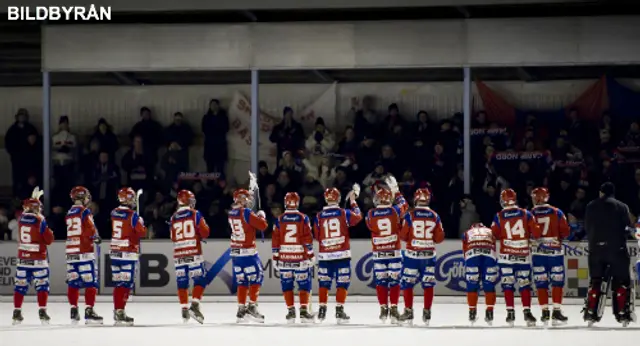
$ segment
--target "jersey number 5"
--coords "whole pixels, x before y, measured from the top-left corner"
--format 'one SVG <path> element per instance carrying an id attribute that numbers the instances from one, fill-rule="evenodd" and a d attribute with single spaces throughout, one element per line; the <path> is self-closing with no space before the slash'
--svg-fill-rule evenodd
<path id="1" fill-rule="evenodd" d="M 174 223 L 173 226 L 175 240 L 187 239 L 191 239 L 195 237 L 195 226 L 193 220 L 185 220 L 185 221 Z"/>
<path id="2" fill-rule="evenodd" d="M 121 221 L 113 221 L 112 224 L 112 238 L 117 239 L 121 239 L 122 235 L 122 230 L 123 222 Z"/>
<path id="3" fill-rule="evenodd" d="M 229 219 L 229 223 L 232 230 L 232 240 L 237 241 L 244 241 L 245 239 L 245 235 L 242 223 L 242 221 L 238 219 Z"/>
<path id="4" fill-rule="evenodd" d="M 504 227 L 505 227 L 506 234 L 508 239 L 513 239 L 514 237 L 522 239 L 526 238 L 526 233 L 524 228 L 523 221 L 522 219 L 518 219 L 514 224 L 512 224 L 508 221 L 506 222 Z"/>

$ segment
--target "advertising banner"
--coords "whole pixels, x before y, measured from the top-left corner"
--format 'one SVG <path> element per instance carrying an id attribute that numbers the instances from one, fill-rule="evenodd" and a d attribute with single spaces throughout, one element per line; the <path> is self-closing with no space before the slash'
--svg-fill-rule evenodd
<path id="1" fill-rule="evenodd" d="M 172 255 L 173 247 L 169 241 L 145 241 L 142 245 L 142 253 L 140 257 L 135 294 L 149 296 L 174 295 L 176 291 L 175 275 Z M 438 295 L 463 295 L 466 291 L 464 264 L 460 241 L 448 240 L 437 246 L 438 255 L 435 274 L 438 281 L 434 292 Z M 206 290 L 207 295 L 230 295 L 236 293 L 228 241 L 217 240 L 202 245 L 207 268 L 213 280 Z M 570 297 L 584 297 L 588 288 L 588 270 L 587 259 L 588 249 L 586 243 L 565 243 L 565 263 L 566 275 L 565 296 Z M 349 293 L 355 295 L 375 295 L 371 243 L 367 240 L 352 240 L 352 280 Z M 66 270 L 64 242 L 56 242 L 49 247 L 51 294 L 66 294 Z M 12 242 L 2 242 L 0 246 L 0 295 L 12 295 L 16 264 L 17 243 Z M 264 283 L 260 294 L 273 295 L 281 294 L 279 275 L 271 259 L 271 250 L 270 241 L 257 243 L 264 270 Z M 104 241 L 101 248 L 100 279 L 101 294 L 112 294 L 111 272 L 108 253 L 109 242 Z M 634 271 L 638 253 L 636 242 L 629 242 L 628 247 L 632 258 L 630 270 Z M 314 291 L 317 291 L 317 281 L 314 280 Z"/>

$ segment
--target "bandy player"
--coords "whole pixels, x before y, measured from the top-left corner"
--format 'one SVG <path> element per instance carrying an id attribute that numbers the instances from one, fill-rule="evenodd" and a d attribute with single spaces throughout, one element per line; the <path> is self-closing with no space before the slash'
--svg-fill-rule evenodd
<path id="1" fill-rule="evenodd" d="M 75 186 L 69 194 L 73 204 L 67 213 L 66 218 L 67 233 L 66 248 L 68 299 L 71 306 L 70 317 L 73 324 L 78 323 L 80 316 L 78 309 L 80 290 L 84 288 L 86 307 L 84 317 L 86 324 L 103 324 L 103 318 L 95 313 L 93 309 L 96 299 L 98 284 L 96 273 L 99 269 L 96 262 L 94 244 L 99 245 L 101 241 L 94 223 L 91 210 L 86 207 L 91 201 L 91 195 L 88 189 L 82 186 Z"/>
<path id="2" fill-rule="evenodd" d="M 135 270 L 138 261 L 140 248 L 140 239 L 144 237 L 147 231 L 142 219 L 135 210 L 136 206 L 136 193 L 133 189 L 126 187 L 118 190 L 118 198 L 120 205 L 111 212 L 112 237 L 110 245 L 110 253 L 112 276 L 112 280 L 115 286 L 113 292 L 114 314 L 114 318 L 116 325 L 133 325 L 134 319 L 128 316 L 125 312 L 126 303 L 135 280 Z"/>
<path id="3" fill-rule="evenodd" d="M 23 303 L 24 297 L 28 291 L 30 283 L 33 281 L 37 295 L 37 300 L 39 308 L 39 317 L 42 324 L 48 324 L 50 320 L 46 310 L 49 291 L 49 264 L 46 247 L 54 241 L 54 235 L 42 214 L 42 203 L 36 198 L 30 198 L 23 201 L 23 212 L 18 222 L 19 237 L 18 242 L 18 260 L 16 268 L 14 295 L 13 325 L 20 324 L 23 320 L 21 308 Z"/>
<path id="4" fill-rule="evenodd" d="M 413 290 L 418 281 L 422 283 L 424 299 L 424 305 L 422 319 L 425 324 L 429 324 L 431 317 L 431 309 L 434 295 L 436 258 L 435 244 L 441 243 L 444 239 L 444 232 L 439 215 L 429 207 L 431 196 L 430 190 L 423 188 L 416 190 L 414 196 L 414 209 L 405 214 L 400 238 L 407 243 L 404 255 L 401 284 L 406 308 L 400 318 L 401 323 L 413 324 Z"/>
<path id="5" fill-rule="evenodd" d="M 300 305 L 300 318 L 302 323 L 314 323 L 315 317 L 308 310 L 312 282 L 311 271 L 315 262 L 312 232 L 309 217 L 298 211 L 300 196 L 294 192 L 290 192 L 285 195 L 284 201 L 285 209 L 284 213 L 275 220 L 272 236 L 272 244 L 273 260 L 279 270 L 281 286 L 288 311 L 286 317 L 287 323 L 294 323 L 296 318 L 296 312 L 294 300 L 294 282 L 298 284 L 298 289 Z"/>
<path id="6" fill-rule="evenodd" d="M 477 312 L 478 292 L 482 283 L 482 288 L 485 294 L 486 309 L 485 314 L 485 322 L 491 326 L 494 316 L 494 306 L 496 302 L 496 295 L 495 288 L 499 275 L 499 271 L 496 259 L 495 244 L 496 240 L 491 229 L 480 223 L 471 226 L 471 228 L 463 233 L 462 238 L 464 259 L 465 263 L 465 276 L 467 287 L 467 300 L 469 308 L 469 321 L 473 324 L 477 319 Z"/>
<path id="7" fill-rule="evenodd" d="M 256 246 L 256 232 L 265 230 L 268 226 L 264 212 L 260 210 L 255 214 L 251 209 L 254 203 L 253 194 L 245 189 L 238 189 L 233 193 L 234 203 L 228 214 L 228 220 L 232 231 L 231 238 L 231 252 L 234 275 L 238 286 L 237 291 L 238 309 L 236 317 L 238 322 L 242 322 L 247 317 L 256 322 L 264 323 L 264 316 L 258 312 L 257 302 L 263 278 L 263 267 Z M 246 302 L 248 292 L 249 298 L 248 306 Z"/>
<path id="8" fill-rule="evenodd" d="M 402 268 L 402 258 L 400 238 L 400 232 L 402 228 L 402 217 L 406 208 L 406 203 L 401 195 L 397 198 L 397 204 L 394 205 L 394 197 L 392 191 L 385 186 L 376 191 L 373 202 L 375 207 L 369 211 L 366 217 L 366 225 L 371 232 L 373 251 L 374 271 L 377 295 L 380 306 L 380 319 L 383 323 L 390 317 L 392 324 L 396 324 L 400 316 L 397 306 L 400 294 L 400 279 Z M 389 309 L 389 299 L 392 307 Z"/>
<path id="9" fill-rule="evenodd" d="M 536 320 L 531 311 L 531 269 L 529 257 L 530 253 L 530 239 L 538 237 L 540 232 L 537 224 L 532 214 L 528 210 L 517 207 L 517 194 L 511 189 L 507 189 L 501 192 L 500 201 L 503 210 L 497 213 L 491 226 L 495 238 L 500 240 L 500 251 L 498 259 L 501 276 L 501 283 L 507 308 L 506 323 L 513 325 L 515 320 L 514 303 L 514 290 L 517 281 L 524 310 L 524 318 L 528 326 L 535 326 Z"/>
<path id="10" fill-rule="evenodd" d="M 346 197 L 352 209 L 343 209 L 339 207 L 341 195 L 338 189 L 334 188 L 325 189 L 324 198 L 327 205 L 318 213 L 314 227 L 315 238 L 319 241 L 318 262 L 319 298 L 319 305 L 318 320 L 323 321 L 326 317 L 328 297 L 333 281 L 336 280 L 336 319 L 339 324 L 348 322 L 350 318 L 344 311 L 345 304 L 351 276 L 351 257 L 349 227 L 357 225 L 362 219 L 362 215 L 356 201 L 359 186 L 354 184 L 354 188 Z"/>
<path id="11" fill-rule="evenodd" d="M 178 291 L 178 296 L 182 311 L 182 318 L 185 323 L 192 317 L 202 325 L 204 318 L 200 310 L 200 304 L 206 285 L 206 270 L 204 264 L 204 258 L 202 254 L 201 240 L 207 238 L 210 233 L 210 229 L 201 213 L 195 209 L 196 203 L 195 195 L 190 190 L 180 190 L 177 195 L 178 208 L 170 219 L 171 231 L 171 237 L 174 247 L 174 261 Z M 191 300 L 191 306 L 189 306 L 189 293 L 190 279 L 194 284 Z"/>
<path id="12" fill-rule="evenodd" d="M 551 317 L 552 325 L 561 325 L 566 323 L 568 319 L 562 314 L 561 309 L 563 294 L 563 289 L 565 282 L 564 253 L 561 241 L 569 236 L 570 230 L 567 219 L 562 211 L 548 204 L 549 194 L 548 190 L 542 186 L 532 190 L 531 195 L 534 206 L 531 211 L 541 231 L 540 245 L 532 247 L 533 276 L 537 291 L 539 304 L 542 310 L 541 322 L 547 324 Z M 552 289 L 553 314 L 550 314 L 548 306 L 549 291 L 548 293 L 549 283 L 551 283 Z"/>

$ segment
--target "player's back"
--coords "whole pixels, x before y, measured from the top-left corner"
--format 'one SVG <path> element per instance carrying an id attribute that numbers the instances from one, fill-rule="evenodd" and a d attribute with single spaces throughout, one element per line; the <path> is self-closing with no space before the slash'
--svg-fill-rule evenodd
<path id="1" fill-rule="evenodd" d="M 495 217 L 491 227 L 495 237 L 500 239 L 500 253 L 508 255 L 528 256 L 529 252 L 529 242 L 537 226 L 531 213 L 525 209 L 517 207 L 508 207 L 498 212 Z"/>
<path id="2" fill-rule="evenodd" d="M 231 248 L 251 248 L 255 247 L 256 233 L 254 228 L 249 223 L 249 218 L 251 213 L 251 209 L 242 207 L 243 208 L 234 208 L 228 212 L 228 220 L 232 231 L 231 238 Z"/>
<path id="3" fill-rule="evenodd" d="M 46 245 L 52 244 L 53 238 L 49 236 L 46 222 L 42 216 L 31 213 L 23 213 L 20 217 L 18 223 L 19 241 L 18 252 L 18 258 L 26 260 L 42 261 L 47 259 L 47 250 Z"/>
<path id="4" fill-rule="evenodd" d="M 94 250 L 94 243 L 91 237 L 95 236 L 95 227 L 91 219 L 92 218 L 90 210 L 83 206 L 77 205 L 70 208 L 65 218 L 67 229 L 66 251 L 67 255 L 84 254 L 93 254 Z"/>
<path id="5" fill-rule="evenodd" d="M 201 240 L 198 228 L 201 222 L 202 216 L 197 210 L 189 207 L 181 207 L 172 215 L 170 223 L 171 229 L 171 237 L 174 247 L 174 258 L 180 258 L 190 256 L 195 256 L 202 255 Z"/>
<path id="6" fill-rule="evenodd" d="M 401 224 L 401 213 L 400 208 L 393 206 L 387 206 L 383 207 L 377 207 L 370 210 L 367 215 L 366 222 L 368 228 L 372 234 L 372 243 L 374 252 L 380 251 L 399 250 L 401 245 L 399 235 L 402 227 Z"/>
<path id="7" fill-rule="evenodd" d="M 345 210 L 336 206 L 328 206 L 317 214 L 315 228 L 316 234 L 319 244 L 319 260 L 325 260 L 342 259 L 351 257 L 350 246 L 349 225 L 351 220 L 348 219 L 352 216 Z"/>
<path id="8" fill-rule="evenodd" d="M 313 240 L 310 227 L 310 222 L 308 216 L 298 211 L 292 210 L 286 210 L 282 215 L 277 218 L 274 225 L 275 229 L 272 241 L 273 248 L 278 252 L 279 261 L 286 262 L 295 262 L 309 259 L 308 250 L 306 247 L 312 244 Z"/>
<path id="9" fill-rule="evenodd" d="M 543 240 L 546 238 L 562 239 L 568 237 L 570 229 L 568 223 L 564 214 L 561 210 L 550 205 L 542 205 L 536 206 L 531 209 L 531 213 L 534 217 L 540 228 L 541 232 L 541 237 Z"/>
<path id="10" fill-rule="evenodd" d="M 496 240 L 491 229 L 482 225 L 474 225 L 468 230 L 464 232 L 462 237 L 463 245 L 463 250 L 465 258 L 470 258 L 476 256 L 495 256 L 495 244 Z"/>
<path id="11" fill-rule="evenodd" d="M 124 207 L 116 207 L 111 213 L 112 236 L 111 243 L 111 252 L 137 254 L 139 251 L 139 247 L 140 241 L 135 229 L 140 220 L 136 212 L 128 208 Z"/>
<path id="12" fill-rule="evenodd" d="M 435 256 L 435 244 L 444 241 L 444 232 L 439 215 L 429 207 L 417 207 L 406 213 L 403 226 L 401 238 L 406 241 L 406 249 L 405 253 L 409 258 L 413 253 L 417 257 L 423 257 L 428 254 L 428 257 Z"/>

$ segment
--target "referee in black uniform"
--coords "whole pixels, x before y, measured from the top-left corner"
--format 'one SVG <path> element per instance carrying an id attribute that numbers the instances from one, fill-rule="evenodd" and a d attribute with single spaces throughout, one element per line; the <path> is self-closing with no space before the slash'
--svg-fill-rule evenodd
<path id="1" fill-rule="evenodd" d="M 608 291 L 611 284 L 613 311 L 617 321 L 626 325 L 630 322 L 632 317 L 630 304 L 631 300 L 630 258 L 627 248 L 627 241 L 628 237 L 627 228 L 632 226 L 628 205 L 614 198 L 615 190 L 613 183 L 607 182 L 601 185 L 598 199 L 594 200 L 587 205 L 586 209 L 584 226 L 587 234 L 589 251 L 588 260 L 590 279 L 590 288 L 585 302 L 586 306 L 583 318 L 590 324 L 600 321 L 602 317 Z"/>

